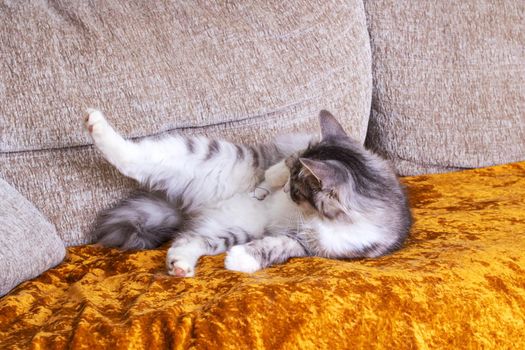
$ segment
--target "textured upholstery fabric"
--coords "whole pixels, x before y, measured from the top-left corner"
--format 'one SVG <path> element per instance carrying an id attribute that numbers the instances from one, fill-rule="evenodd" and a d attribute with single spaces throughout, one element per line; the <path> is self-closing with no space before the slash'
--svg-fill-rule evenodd
<path id="1" fill-rule="evenodd" d="M 116 349 L 143 348 L 320 349 L 414 349 L 525 349 L 525 241 L 522 236 L 525 229 L 525 162 L 508 165 L 453 173 L 406 178 L 415 220 L 411 236 L 403 250 L 382 258 L 346 261 L 311 258 L 293 259 L 285 264 L 249 275 L 223 270 L 223 255 L 200 259 L 195 278 L 179 279 L 166 276 L 164 264 L 166 249 L 127 253 L 90 246 L 70 248 L 67 262 L 32 281 L 24 283 L 0 301 L 0 338 L 4 346 L 27 349 L 106 348 Z"/>
<path id="2" fill-rule="evenodd" d="M 21 282 L 33 278 L 62 261 L 65 255 L 65 246 L 58 236 L 54 227 L 40 212 L 5 181 L 0 178 L 0 296 L 4 295 Z"/>
<path id="3" fill-rule="evenodd" d="M 85 107 L 101 108 L 116 128 L 129 138 L 170 132 L 199 133 L 239 140 L 268 140 L 277 133 L 298 130 L 314 130 L 318 111 L 324 108 L 332 111 L 355 137 L 364 142 L 368 120 L 371 95 L 371 55 L 363 5 L 360 0 L 235 2 L 98 0 L 94 1 L 36 1 L 27 2 L 3 2 L 0 13 L 0 40 L 3 49 L 0 58 L 0 136 L 0 173 L 53 220 L 61 237 L 70 245 L 89 241 L 85 230 L 95 213 L 120 195 L 130 183 L 113 175 L 105 179 L 101 173 L 109 172 L 89 148 L 90 142 L 80 123 Z M 53 196 L 46 197 L 44 192 L 52 192 Z"/>
<path id="4" fill-rule="evenodd" d="M 525 2 L 512 0 L 494 1 L 487 0 L 471 1 L 442 0 L 438 1 L 364 0 L 372 46 L 374 85 L 372 108 L 367 144 L 393 159 L 400 174 L 409 174 L 493 165 L 525 159 Z"/>

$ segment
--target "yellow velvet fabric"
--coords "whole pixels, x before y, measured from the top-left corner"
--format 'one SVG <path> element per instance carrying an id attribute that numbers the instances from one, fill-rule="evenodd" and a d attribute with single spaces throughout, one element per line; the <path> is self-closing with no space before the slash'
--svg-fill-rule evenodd
<path id="1" fill-rule="evenodd" d="M 311 348 L 350 349 L 363 348 L 388 349 L 525 348 L 525 162 L 448 174 L 404 178 L 411 200 L 415 222 L 410 238 L 402 250 L 383 258 L 348 261 L 309 258 L 293 259 L 283 265 L 270 268 L 251 275 L 226 271 L 223 267 L 223 255 L 201 258 L 195 278 L 181 279 L 167 276 L 164 267 L 165 248 L 151 251 L 125 252 L 91 246 L 70 248 L 68 258 L 63 264 L 20 286 L 0 300 L 0 347 L 25 349 L 66 348 L 152 349 L 161 348 L 302 349 Z"/>

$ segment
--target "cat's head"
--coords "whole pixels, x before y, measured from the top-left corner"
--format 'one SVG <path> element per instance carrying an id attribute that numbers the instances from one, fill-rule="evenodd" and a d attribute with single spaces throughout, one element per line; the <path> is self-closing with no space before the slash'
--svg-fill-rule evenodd
<path id="1" fill-rule="evenodd" d="M 321 141 L 309 147 L 305 151 L 286 160 L 286 164 L 290 170 L 290 179 L 284 191 L 289 191 L 291 199 L 306 211 L 316 211 L 322 218 L 333 219 L 341 219 L 348 218 L 352 205 L 353 200 L 363 194 L 368 195 L 376 188 L 377 175 L 374 168 L 373 159 L 369 157 L 369 153 L 358 143 L 350 138 L 332 114 L 323 110 L 319 116 L 321 131 Z"/>

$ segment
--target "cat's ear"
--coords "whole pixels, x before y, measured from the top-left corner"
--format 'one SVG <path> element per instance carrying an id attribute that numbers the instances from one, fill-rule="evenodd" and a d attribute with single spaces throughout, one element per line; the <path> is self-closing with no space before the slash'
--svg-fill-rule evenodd
<path id="1" fill-rule="evenodd" d="M 331 163 L 303 158 L 298 159 L 304 167 L 318 180 L 321 185 L 322 189 L 331 189 L 335 187 L 340 181 L 341 176 L 335 167 Z"/>
<path id="2" fill-rule="evenodd" d="M 343 128 L 333 115 L 329 112 L 325 110 L 320 110 L 319 116 L 321 131 L 322 139 L 324 140 L 333 137 L 347 137 L 347 135 Z"/>

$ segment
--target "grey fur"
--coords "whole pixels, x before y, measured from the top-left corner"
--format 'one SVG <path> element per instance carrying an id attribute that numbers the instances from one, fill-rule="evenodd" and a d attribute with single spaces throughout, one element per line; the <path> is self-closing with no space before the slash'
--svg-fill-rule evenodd
<path id="1" fill-rule="evenodd" d="M 190 154 L 195 152 L 195 142 L 193 138 L 191 137 L 187 137 L 186 139 L 185 137 L 186 147 Z"/>
<path id="2" fill-rule="evenodd" d="M 286 155 L 274 144 L 258 144 L 256 145 L 249 146 L 249 148 L 253 158 L 253 167 L 264 170 L 268 168 L 272 165 L 280 161 Z"/>
<path id="3" fill-rule="evenodd" d="M 220 151 L 220 145 L 218 141 L 216 140 L 211 140 L 208 145 L 208 151 L 204 160 L 208 160 L 210 159 Z"/>
<path id="4" fill-rule="evenodd" d="M 279 264 L 284 262 L 290 258 L 311 255 L 304 245 L 297 240 L 292 234 L 288 235 L 280 234 L 281 235 L 266 236 L 259 240 L 255 240 L 250 242 L 245 245 L 247 252 L 259 262 L 262 268 L 268 267 L 275 264 Z"/>
<path id="5" fill-rule="evenodd" d="M 100 244 L 107 246 L 118 247 L 122 249 L 148 249 L 156 247 L 165 242 L 173 238 L 176 231 L 182 224 L 183 214 L 178 205 L 168 201 L 165 195 L 161 192 L 149 192 L 141 191 L 124 200 L 115 207 L 102 212 L 97 219 L 96 225 L 95 236 Z"/>
<path id="6" fill-rule="evenodd" d="M 236 159 L 239 161 L 243 161 L 245 157 L 244 150 L 244 148 L 240 145 L 235 144 L 236 152 Z"/>
<path id="7" fill-rule="evenodd" d="M 268 144 L 261 144 L 255 145 L 260 155 L 260 166 L 262 169 L 266 169 L 283 159 L 287 155 L 281 151 L 273 142 Z"/>
<path id="8" fill-rule="evenodd" d="M 259 168 L 260 165 L 259 158 L 260 157 L 258 151 L 254 146 L 250 146 L 249 149 L 251 153 L 253 162 L 252 161 L 252 166 L 255 168 Z"/>

